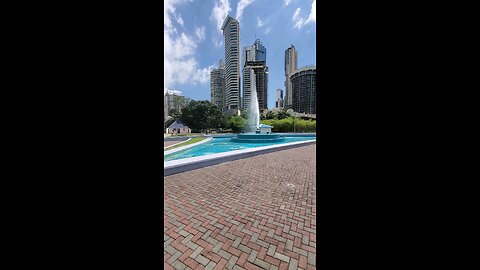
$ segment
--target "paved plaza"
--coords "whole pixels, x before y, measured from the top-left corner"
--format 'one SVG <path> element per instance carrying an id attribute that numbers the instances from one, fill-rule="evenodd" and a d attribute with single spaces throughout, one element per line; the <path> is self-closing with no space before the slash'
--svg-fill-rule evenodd
<path id="1" fill-rule="evenodd" d="M 185 137 L 187 138 L 179 138 L 176 140 L 174 140 L 164 141 L 164 148 L 172 145 L 177 144 L 183 141 L 185 141 L 189 138 Z"/>
<path id="2" fill-rule="evenodd" d="M 316 144 L 314 144 L 233 161 L 164 177 L 164 265 L 166 269 L 316 269 Z"/>

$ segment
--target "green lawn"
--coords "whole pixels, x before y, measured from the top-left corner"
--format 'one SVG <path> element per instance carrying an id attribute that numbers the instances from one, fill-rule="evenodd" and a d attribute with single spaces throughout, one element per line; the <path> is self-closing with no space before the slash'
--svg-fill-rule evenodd
<path id="1" fill-rule="evenodd" d="M 191 139 L 185 142 L 174 146 L 166 149 L 164 149 L 164 151 L 169 150 L 180 147 L 191 144 L 201 141 L 207 138 L 201 137 L 194 137 L 196 138 L 191 138 Z"/>

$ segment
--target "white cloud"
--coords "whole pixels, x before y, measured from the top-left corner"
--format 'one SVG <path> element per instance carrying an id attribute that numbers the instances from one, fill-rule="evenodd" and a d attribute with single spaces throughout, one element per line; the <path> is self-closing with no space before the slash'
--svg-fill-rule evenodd
<path id="1" fill-rule="evenodd" d="M 201 27 L 199 27 L 195 29 L 195 33 L 198 38 L 199 41 L 203 41 L 205 38 L 205 27 L 203 26 Z"/>
<path id="2" fill-rule="evenodd" d="M 212 41 L 214 44 L 215 48 L 221 48 L 223 45 L 223 38 L 219 36 L 218 37 L 214 37 L 213 36 Z"/>
<path id="3" fill-rule="evenodd" d="M 180 18 L 175 13 L 175 6 L 186 2 L 190 0 L 166 0 L 164 3 L 164 89 L 170 89 L 177 84 L 194 83 L 205 83 L 204 75 L 202 76 L 205 68 L 199 68 L 195 56 L 197 45 L 195 39 L 195 35 L 202 35 L 202 30 L 200 30 L 192 36 L 190 36 L 184 33 L 177 34 L 177 30 L 173 27 L 171 18 Z"/>
<path id="4" fill-rule="evenodd" d="M 199 69 L 194 73 L 193 80 L 194 84 L 197 83 L 202 83 L 200 84 L 206 83 L 210 81 L 210 71 L 215 67 L 213 66 L 208 66 L 210 67 Z"/>
<path id="5" fill-rule="evenodd" d="M 270 27 L 267 27 L 265 30 L 265 34 L 268 34 L 270 31 L 271 30 Z"/>
<path id="6" fill-rule="evenodd" d="M 216 27 L 218 32 L 222 33 L 221 27 L 226 17 L 231 10 L 229 1 L 227 0 L 220 0 L 216 1 L 213 9 L 211 19 L 215 20 L 216 22 Z"/>
<path id="7" fill-rule="evenodd" d="M 243 10 L 255 0 L 240 0 L 237 5 L 236 19 L 240 21 L 240 19 L 243 13 Z"/>
<path id="8" fill-rule="evenodd" d="M 178 90 L 168 89 L 169 88 L 164 88 L 164 95 L 168 92 L 169 94 L 178 95 L 182 95 L 182 91 Z"/>
<path id="9" fill-rule="evenodd" d="M 259 28 L 263 26 L 264 24 L 258 16 L 257 18 L 257 27 Z"/>
<path id="10" fill-rule="evenodd" d="M 288 6 L 288 4 L 292 1 L 290 0 L 284 0 L 284 6 Z"/>
<path id="11" fill-rule="evenodd" d="M 309 16 L 306 22 L 306 24 L 310 22 L 311 22 L 315 23 L 316 21 L 316 0 L 314 0 L 312 3 L 311 11 Z"/>
<path id="12" fill-rule="evenodd" d="M 309 23 L 311 23 L 315 24 L 316 22 L 316 0 L 313 0 L 310 13 L 308 18 L 305 20 L 304 18 L 300 17 L 300 14 L 301 8 L 297 8 L 294 13 L 292 20 L 294 23 L 294 28 L 298 28 L 299 29 Z"/>
<path id="13" fill-rule="evenodd" d="M 223 34 L 221 28 L 222 25 L 226 17 L 231 10 L 229 1 L 227 0 L 216 0 L 210 19 L 215 21 L 216 25 L 216 32 L 215 30 L 216 35 L 212 35 L 212 41 L 214 44 L 215 48 L 220 48 L 223 44 Z"/>
<path id="14" fill-rule="evenodd" d="M 178 15 L 176 19 L 178 23 L 182 26 L 184 26 L 184 22 L 182 17 L 179 15 Z"/>
<path id="15" fill-rule="evenodd" d="M 301 18 L 297 20 L 294 25 L 294 28 L 296 28 L 300 29 L 304 24 L 304 20 L 305 19 Z"/>
<path id="16" fill-rule="evenodd" d="M 301 10 L 301 8 L 297 8 L 294 13 L 292 20 L 294 21 L 298 21 L 297 20 L 299 16 L 299 14 Z"/>

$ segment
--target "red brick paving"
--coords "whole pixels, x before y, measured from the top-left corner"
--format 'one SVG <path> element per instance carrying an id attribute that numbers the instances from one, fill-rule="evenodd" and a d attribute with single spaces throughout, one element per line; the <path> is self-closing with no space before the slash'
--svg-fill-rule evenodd
<path id="1" fill-rule="evenodd" d="M 233 161 L 169 176 L 164 178 L 164 264 L 166 269 L 315 269 L 316 241 L 316 189 L 315 176 L 316 144 L 305 146 Z"/>

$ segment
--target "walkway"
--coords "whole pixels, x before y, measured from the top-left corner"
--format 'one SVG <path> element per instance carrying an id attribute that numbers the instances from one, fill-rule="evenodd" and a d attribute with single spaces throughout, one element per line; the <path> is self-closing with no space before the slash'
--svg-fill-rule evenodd
<path id="1" fill-rule="evenodd" d="M 164 178 L 164 264 L 166 269 L 315 269 L 316 241 L 316 181 L 316 145 L 314 144 L 220 164 L 170 176 Z"/>
<path id="2" fill-rule="evenodd" d="M 170 140 L 164 140 L 164 148 L 172 145 L 177 144 L 183 141 L 185 141 L 189 138 L 187 137 L 176 137 L 178 138 L 173 138 Z"/>

